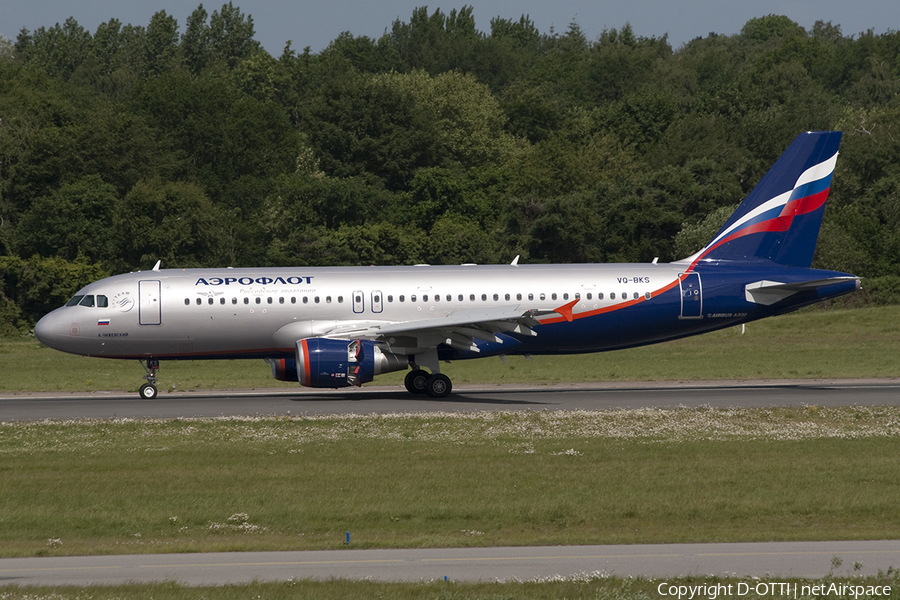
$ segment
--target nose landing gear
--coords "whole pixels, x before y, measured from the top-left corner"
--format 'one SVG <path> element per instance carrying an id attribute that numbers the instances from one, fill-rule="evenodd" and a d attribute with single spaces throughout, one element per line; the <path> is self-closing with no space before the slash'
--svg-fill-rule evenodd
<path id="1" fill-rule="evenodd" d="M 153 399 L 157 396 L 158 392 L 156 385 L 159 382 L 156 375 L 159 368 L 159 361 L 156 359 L 147 359 L 146 361 L 140 360 L 141 365 L 145 369 L 146 373 L 143 377 L 148 382 L 140 386 L 139 391 L 140 396 L 144 399 Z"/>

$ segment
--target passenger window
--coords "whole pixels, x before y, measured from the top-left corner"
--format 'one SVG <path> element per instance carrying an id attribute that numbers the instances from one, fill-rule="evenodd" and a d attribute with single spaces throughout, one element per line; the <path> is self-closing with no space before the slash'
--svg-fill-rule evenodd
<path id="1" fill-rule="evenodd" d="M 95 299 L 93 295 L 86 295 L 82 300 L 80 303 L 81 306 L 92 307 L 94 307 L 95 301 Z"/>
<path id="2" fill-rule="evenodd" d="M 243 300 L 245 305 L 248 304 L 249 304 L 249 298 L 245 296 Z"/>
<path id="3" fill-rule="evenodd" d="M 581 298 L 581 297 L 580 293 L 575 293 L 575 300 L 580 300 Z"/>
<path id="4" fill-rule="evenodd" d="M 476 298 L 475 295 L 476 294 L 470 294 L 470 301 L 472 301 L 474 302 Z"/>
<path id="5" fill-rule="evenodd" d="M 506 295 L 505 293 L 505 300 L 508 301 L 511 299 L 511 295 L 507 293 Z"/>
<path id="6" fill-rule="evenodd" d="M 201 298 L 197 298 L 196 301 L 196 305 L 201 305 L 202 301 L 202 299 Z"/>
<path id="7" fill-rule="evenodd" d="M 184 300 L 185 305 L 190 305 L 190 300 L 189 298 L 185 298 L 185 302 Z"/>
<path id="8" fill-rule="evenodd" d="M 208 303 L 209 305 L 213 305 L 214 301 L 215 300 L 211 297 L 209 298 L 208 299 Z"/>
<path id="9" fill-rule="evenodd" d="M 482 301 L 486 301 L 487 300 L 487 296 L 488 295 L 484 294 L 483 293 L 481 297 Z"/>
<path id="10" fill-rule="evenodd" d="M 533 293 L 529 293 L 528 295 L 528 299 L 529 301 L 533 301 L 534 299 L 534 295 Z"/>
<path id="11" fill-rule="evenodd" d="M 267 303 L 271 305 L 272 303 L 273 305 L 273 298 L 271 297 L 267 297 Z"/>
<path id="12" fill-rule="evenodd" d="M 255 303 L 257 304 L 261 304 L 261 297 L 256 297 L 255 299 Z"/>
<path id="13" fill-rule="evenodd" d="M 232 300 L 232 304 L 235 305 L 239 302 L 238 301 L 236 297 L 233 297 Z"/>
<path id="14" fill-rule="evenodd" d="M 452 298 L 450 294 L 447 294 L 446 297 L 446 299 L 448 302 L 452 300 Z"/>
<path id="15" fill-rule="evenodd" d="M 279 297 L 279 304 L 284 304 L 285 302 L 285 301 L 284 297 Z"/>
<path id="16" fill-rule="evenodd" d="M 633 294 L 633 299 L 638 299 L 639 297 L 639 293 L 635 292 Z"/>
<path id="17" fill-rule="evenodd" d="M 563 300 L 568 300 L 568 293 L 564 293 L 563 296 Z"/>
<path id="18" fill-rule="evenodd" d="M 329 304 L 332 302 L 332 298 L 331 296 L 327 296 L 326 299 L 326 303 L 330 303 Z"/>
<path id="19" fill-rule="evenodd" d="M 296 297 L 291 297 L 290 299 L 290 303 L 292 304 L 296 304 Z"/>
<path id="20" fill-rule="evenodd" d="M 517 293 L 516 298 L 519 301 L 523 300 L 522 299 L 522 295 L 521 293 Z"/>
<path id="21" fill-rule="evenodd" d="M 651 299 L 651 293 L 649 292 L 644 293 L 645 299 Z"/>
<path id="22" fill-rule="evenodd" d="M 545 293 L 541 293 L 539 297 L 541 301 L 543 301 L 547 298 L 546 297 Z"/>
<path id="23" fill-rule="evenodd" d="M 97 295 L 97 306 L 101 308 L 105 308 L 108 307 L 108 298 L 104 295 Z"/>
<path id="24" fill-rule="evenodd" d="M 463 300 L 464 302 L 464 296 L 461 294 L 459 294 L 458 297 L 458 301 L 462 302 Z"/>
<path id="25" fill-rule="evenodd" d="M 604 294 L 602 293 L 598 293 L 598 300 L 603 300 L 604 298 Z"/>
<path id="26" fill-rule="evenodd" d="M 68 302 L 67 302 L 65 306 L 75 306 L 79 304 L 83 298 L 85 296 L 81 295 L 76 295 Z"/>
<path id="27" fill-rule="evenodd" d="M 308 297 L 303 297 L 302 299 L 302 303 L 305 304 L 309 303 L 308 302 Z"/>
<path id="28" fill-rule="evenodd" d="M 440 295 L 435 293 L 434 302 L 439 302 L 440 300 Z"/>
<path id="29" fill-rule="evenodd" d="M 557 295 L 556 293 L 552 293 L 551 298 L 553 300 L 557 300 Z"/>
<path id="30" fill-rule="evenodd" d="M 220 303 L 221 305 L 225 305 L 226 301 L 224 297 L 221 297 L 220 299 Z"/>
<path id="31" fill-rule="evenodd" d="M 416 302 L 416 295 L 411 295 L 410 300 L 411 298 L 411 302 Z"/>
<path id="32" fill-rule="evenodd" d="M 499 295 L 495 293 L 494 295 L 493 293 L 493 299 L 494 301 L 498 301 L 499 299 Z"/>
<path id="33" fill-rule="evenodd" d="M 425 302 L 428 302 L 428 295 L 423 295 L 423 300 L 421 301 Z"/>
<path id="34" fill-rule="evenodd" d="M 403 295 L 399 295 L 398 299 L 402 304 L 405 300 L 405 296 Z"/>
<path id="35" fill-rule="evenodd" d="M 588 292 L 586 296 L 587 301 L 592 299 L 592 293 Z M 602 300 L 602 297 L 601 298 Z"/>
<path id="36" fill-rule="evenodd" d="M 315 298 L 314 296 L 314 303 L 318 304 L 319 302 L 320 304 L 320 297 L 316 296 Z"/>
<path id="37" fill-rule="evenodd" d="M 340 303 L 343 303 L 343 296 L 338 296 L 337 300 L 339 304 Z"/>
<path id="38" fill-rule="evenodd" d="M 615 300 L 616 299 L 616 295 L 614 292 L 610 294 L 610 298 L 611 300 Z"/>

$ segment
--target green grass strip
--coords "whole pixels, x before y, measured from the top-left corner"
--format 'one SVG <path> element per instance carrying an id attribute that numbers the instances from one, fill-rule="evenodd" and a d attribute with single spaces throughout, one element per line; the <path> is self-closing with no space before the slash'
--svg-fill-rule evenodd
<path id="1" fill-rule="evenodd" d="M 796 409 L 708 409 L 462 413 L 372 416 L 0 423 L 0 555 L 9 556 L 343 548 L 347 530 L 355 548 L 858 539 L 888 539 L 900 536 L 900 522 L 896 518 L 896 490 L 900 488 L 900 407 L 828 409 L 808 407 Z"/>
<path id="2" fill-rule="evenodd" d="M 401 583 L 338 580 L 326 581 L 298 580 L 283 582 L 258 582 L 242 585 L 189 587 L 174 583 L 76 587 L 70 586 L 0 588 L 0 600 L 83 600 L 105 598 L 136 600 L 243 600 L 248 598 L 310 600 L 348 599 L 415 600 L 556 600 L 560 599 L 579 600 L 641 600 L 683 597 L 706 600 L 737 598 L 752 600 L 779 598 L 881 598 L 895 598 L 900 588 L 900 579 L 896 571 L 868 577 L 843 577 L 827 576 L 821 579 L 778 578 L 778 588 L 766 586 L 775 579 L 702 577 L 688 577 L 661 579 L 611 577 L 601 573 L 583 574 L 568 578 L 558 577 L 548 580 L 471 583 L 436 581 Z"/>

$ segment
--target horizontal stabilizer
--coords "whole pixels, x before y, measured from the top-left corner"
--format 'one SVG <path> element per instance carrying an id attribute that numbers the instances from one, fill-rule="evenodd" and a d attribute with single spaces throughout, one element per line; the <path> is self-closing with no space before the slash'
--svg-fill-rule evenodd
<path id="1" fill-rule="evenodd" d="M 834 284 L 843 283 L 850 281 L 859 281 L 858 277 L 846 276 L 821 279 L 798 282 L 786 283 L 765 280 L 745 285 L 745 297 L 747 301 L 766 306 L 774 304 L 796 293 Z"/>

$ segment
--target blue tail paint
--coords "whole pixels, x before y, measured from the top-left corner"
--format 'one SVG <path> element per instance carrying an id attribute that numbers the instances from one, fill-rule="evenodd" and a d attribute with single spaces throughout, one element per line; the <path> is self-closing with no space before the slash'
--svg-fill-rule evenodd
<path id="1" fill-rule="evenodd" d="M 704 250 L 685 260 L 693 267 L 700 263 L 724 261 L 769 261 L 782 266 L 807 268 L 811 265 L 841 139 L 841 132 L 807 132 L 799 135 L 748 196 Z"/>

